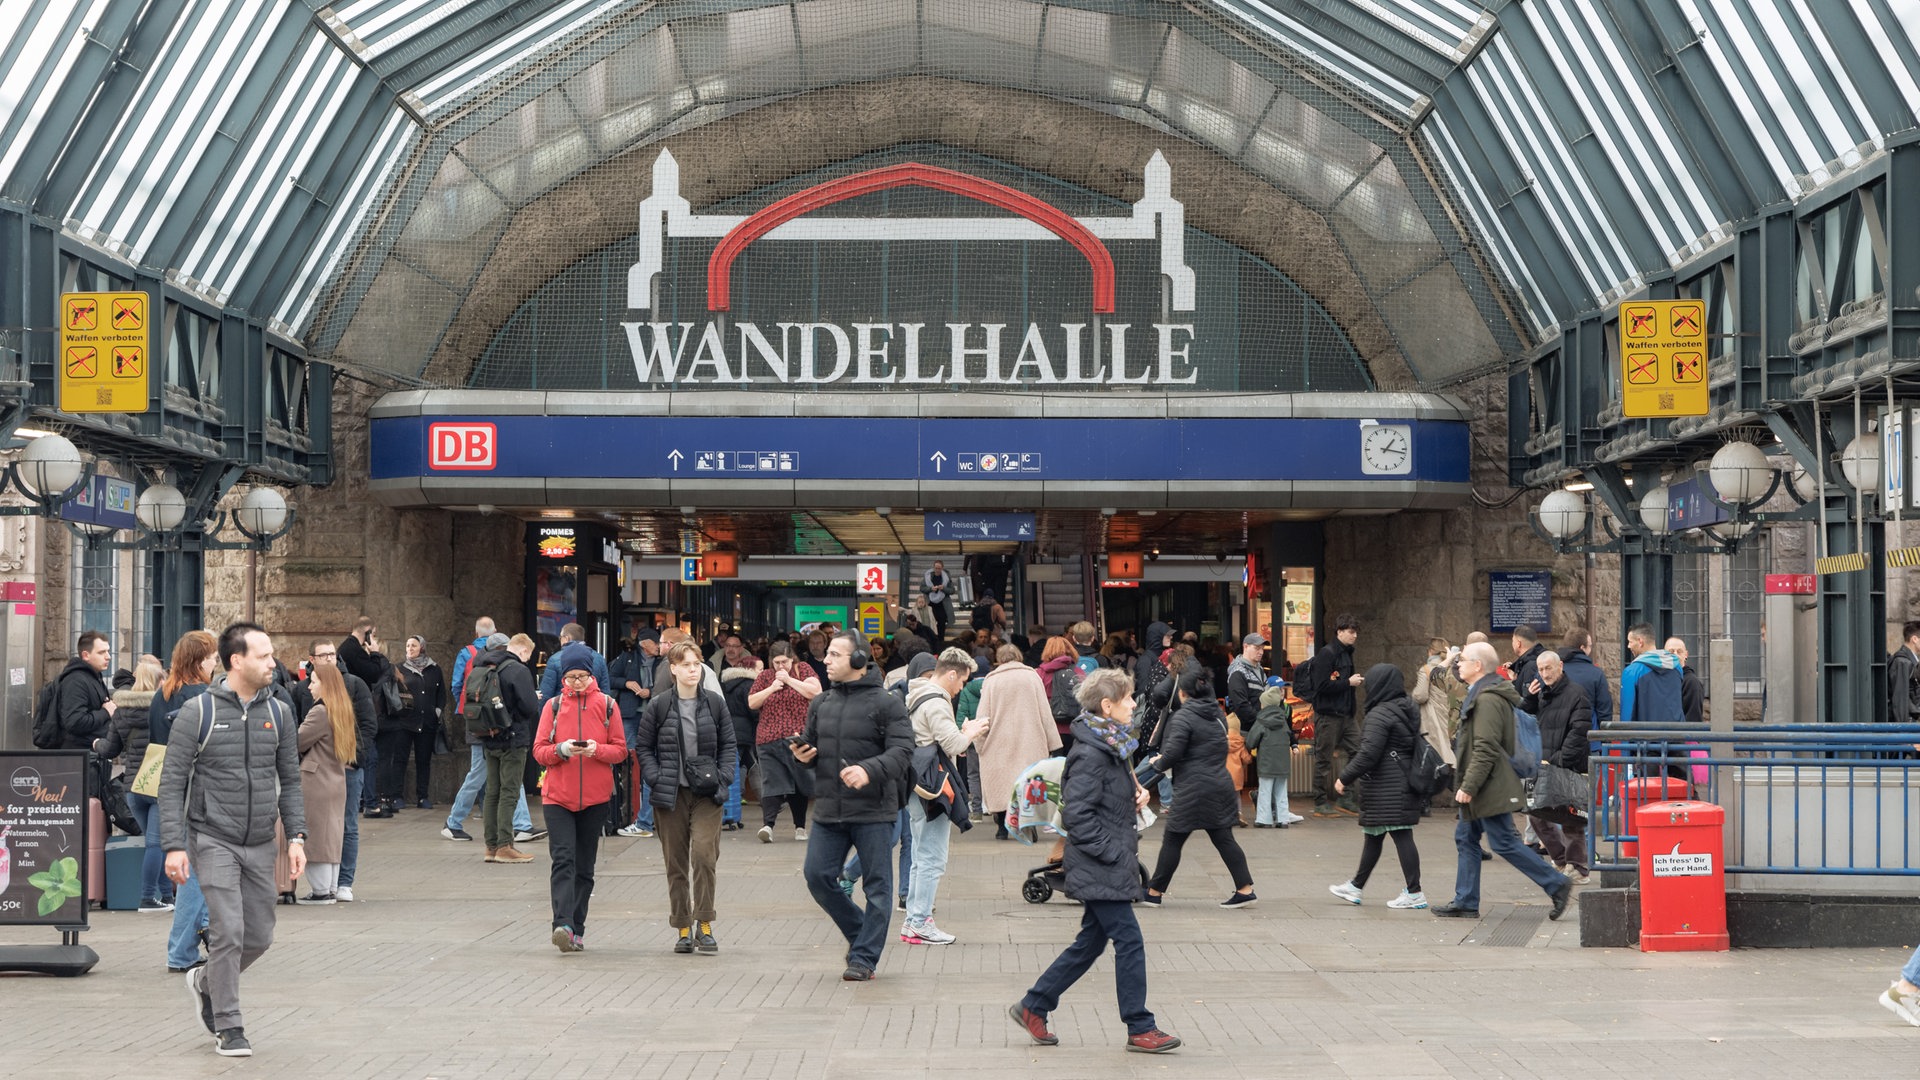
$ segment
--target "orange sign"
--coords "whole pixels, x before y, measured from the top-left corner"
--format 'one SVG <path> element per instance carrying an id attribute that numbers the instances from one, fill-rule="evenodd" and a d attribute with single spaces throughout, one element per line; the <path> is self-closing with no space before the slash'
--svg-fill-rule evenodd
<path id="1" fill-rule="evenodd" d="M 59 332 L 61 363 L 58 374 L 58 409 L 72 413 L 116 412 L 137 413 L 148 410 L 151 380 L 146 358 L 149 345 L 149 296 L 143 292 L 119 293 L 71 293 L 62 295 Z"/>
<path id="2" fill-rule="evenodd" d="M 718 578 L 737 578 L 739 573 L 739 556 L 737 552 L 727 551 L 712 551 L 704 554 L 701 558 L 701 568 L 702 576 L 709 579 Z"/>
<path id="3" fill-rule="evenodd" d="M 1142 552 L 1114 552 L 1108 554 L 1108 565 L 1106 578 L 1110 580 L 1139 580 L 1143 577 L 1144 563 Z"/>
<path id="4" fill-rule="evenodd" d="M 557 559 L 567 559 L 573 557 L 576 551 L 575 539 L 571 536 L 556 536 L 547 537 L 539 542 L 538 549 L 542 557 Z"/>
<path id="5" fill-rule="evenodd" d="M 1705 302 L 1700 299 L 1622 302 L 1618 312 L 1618 345 L 1621 362 L 1621 415 L 1630 418 L 1656 418 L 1706 415 L 1710 408 L 1708 335 L 1706 331 Z"/>

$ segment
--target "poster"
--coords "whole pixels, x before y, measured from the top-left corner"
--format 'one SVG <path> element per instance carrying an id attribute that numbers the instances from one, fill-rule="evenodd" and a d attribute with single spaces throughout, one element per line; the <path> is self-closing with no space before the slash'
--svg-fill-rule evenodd
<path id="1" fill-rule="evenodd" d="M 1526 624 L 1542 635 L 1550 629 L 1552 576 L 1550 571 L 1495 571 L 1489 571 L 1490 631 L 1495 634 L 1508 633 L 1518 626 Z"/>
<path id="2" fill-rule="evenodd" d="M 1289 582 L 1285 587 L 1283 593 L 1283 624 L 1290 626 L 1313 626 L 1313 608 L 1314 586 L 1313 582 L 1297 583 Z"/>
<path id="3" fill-rule="evenodd" d="M 0 753 L 0 834 L 0 926 L 46 926 L 60 928 L 86 928 L 87 904 L 83 894 L 87 864 L 85 752 L 15 751 Z"/>
<path id="4" fill-rule="evenodd" d="M 573 568 L 541 566 L 535 570 L 535 593 L 536 633 L 557 636 L 565 624 L 578 621 L 576 594 L 576 572 Z"/>

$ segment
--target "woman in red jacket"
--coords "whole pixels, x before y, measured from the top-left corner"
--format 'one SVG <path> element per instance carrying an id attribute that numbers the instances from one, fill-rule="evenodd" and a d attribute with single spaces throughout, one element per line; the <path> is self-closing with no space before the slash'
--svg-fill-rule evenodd
<path id="1" fill-rule="evenodd" d="M 613 701 L 599 690 L 587 656 L 569 657 L 562 671 L 562 692 L 547 702 L 537 726 L 533 754 L 546 771 L 542 792 L 551 866 L 552 941 L 562 953 L 582 951 L 588 904 L 593 889 L 598 840 L 611 811 L 614 783 L 612 767 L 627 757 L 622 720 Z"/>

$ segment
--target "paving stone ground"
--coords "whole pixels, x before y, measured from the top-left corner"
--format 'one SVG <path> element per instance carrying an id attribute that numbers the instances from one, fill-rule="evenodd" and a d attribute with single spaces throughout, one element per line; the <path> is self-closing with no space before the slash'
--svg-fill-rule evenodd
<path id="1" fill-rule="evenodd" d="M 526 867 L 483 865 L 477 844 L 441 840 L 442 813 L 412 810 L 391 821 L 365 821 L 356 904 L 281 909 L 274 948 L 242 981 L 252 1060 L 217 1058 L 178 976 L 164 974 L 165 915 L 99 912 L 84 939 L 103 959 L 84 979 L 0 977 L 0 1077 L 178 1077 L 262 1075 L 409 1080 L 497 1077 L 832 1080 L 1355 1077 L 1911 1077 L 1920 1071 L 1920 1036 L 1873 1001 L 1906 957 L 1902 950 L 1749 950 L 1692 956 L 1578 948 L 1576 914 L 1549 923 L 1544 896 L 1503 863 L 1489 864 L 1478 923 L 1384 908 L 1401 884 L 1390 848 L 1360 908 L 1325 891 L 1351 874 L 1361 837 L 1350 819 L 1241 833 L 1261 899 L 1251 910 L 1219 910 L 1231 883 L 1204 838 L 1192 844 L 1165 907 L 1139 910 L 1149 949 L 1149 1006 L 1186 1045 L 1167 1057 L 1123 1053 L 1109 961 L 1103 960 L 1053 1015 L 1060 1046 L 1033 1047 L 1003 1014 L 1078 928 L 1073 902 L 1024 903 L 1019 884 L 1041 853 L 978 828 L 955 840 L 936 920 L 960 940 L 943 948 L 889 943 L 873 983 L 840 982 L 844 944 L 807 896 L 799 875 L 802 850 L 785 823 L 770 846 L 748 831 L 722 835 L 717 957 L 672 955 L 658 841 L 617 838 L 604 842 L 585 954 L 562 957 L 547 941 L 546 857 Z M 1418 828 L 1429 898 L 1447 899 L 1454 876 L 1450 823 L 1434 818 Z M 3 929 L 0 944 L 49 941 L 48 934 Z M 1158 846 L 1158 824 L 1141 844 L 1148 859 Z"/>

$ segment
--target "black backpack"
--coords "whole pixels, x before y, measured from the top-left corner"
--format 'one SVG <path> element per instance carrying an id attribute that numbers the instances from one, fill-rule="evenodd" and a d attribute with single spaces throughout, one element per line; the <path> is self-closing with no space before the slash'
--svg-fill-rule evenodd
<path id="1" fill-rule="evenodd" d="M 1085 677 L 1076 665 L 1068 665 L 1055 672 L 1052 677 L 1052 684 L 1049 694 L 1050 709 L 1056 724 L 1065 726 L 1072 723 L 1083 710 L 1076 694 Z"/>
<path id="2" fill-rule="evenodd" d="M 498 739 L 513 726 L 501 696 L 501 685 L 497 665 L 476 666 L 469 673 L 464 685 L 465 700 L 462 713 L 468 735 L 479 740 Z"/>
<path id="3" fill-rule="evenodd" d="M 33 745 L 40 749 L 59 749 L 63 740 L 58 709 L 59 688 L 62 678 L 58 676 L 43 686 L 38 695 L 31 736 Z"/>

